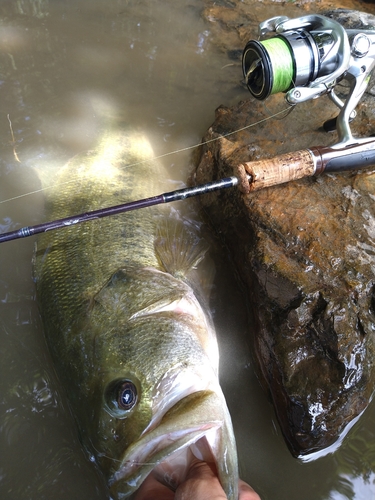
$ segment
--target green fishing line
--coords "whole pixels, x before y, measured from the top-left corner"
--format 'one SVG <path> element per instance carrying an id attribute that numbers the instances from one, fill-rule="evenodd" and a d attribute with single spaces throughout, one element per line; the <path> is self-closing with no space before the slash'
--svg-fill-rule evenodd
<path id="1" fill-rule="evenodd" d="M 271 62 L 273 80 L 272 85 L 271 94 L 275 94 L 279 92 L 285 92 L 290 88 L 293 81 L 293 76 L 294 72 L 292 55 L 289 46 L 282 38 L 274 37 L 260 42 L 267 51 Z"/>

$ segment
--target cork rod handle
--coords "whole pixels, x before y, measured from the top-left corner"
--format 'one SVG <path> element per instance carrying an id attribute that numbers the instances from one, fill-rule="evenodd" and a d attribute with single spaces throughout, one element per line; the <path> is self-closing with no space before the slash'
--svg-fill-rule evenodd
<path id="1" fill-rule="evenodd" d="M 301 150 L 295 152 L 283 154 L 271 159 L 265 159 L 253 162 L 247 162 L 237 166 L 242 170 L 242 166 L 246 173 L 250 175 L 249 186 L 250 191 L 253 191 L 284 183 L 309 176 L 313 176 L 315 172 L 315 168 L 313 156 L 309 150 Z"/>

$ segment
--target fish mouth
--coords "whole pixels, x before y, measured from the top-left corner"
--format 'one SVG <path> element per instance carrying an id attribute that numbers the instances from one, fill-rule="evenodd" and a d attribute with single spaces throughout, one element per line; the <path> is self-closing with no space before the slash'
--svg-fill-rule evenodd
<path id="1" fill-rule="evenodd" d="M 238 471 L 236 446 L 229 413 L 222 395 L 209 390 L 196 392 L 185 397 L 168 410 L 156 427 L 143 433 L 137 441 L 126 450 L 116 471 L 109 480 L 110 494 L 115 500 L 121 500 L 130 497 L 140 486 L 151 472 L 159 482 L 169 487 L 173 491 L 184 481 L 191 462 L 195 457 L 215 464 L 220 482 L 229 500 L 238 500 Z"/>

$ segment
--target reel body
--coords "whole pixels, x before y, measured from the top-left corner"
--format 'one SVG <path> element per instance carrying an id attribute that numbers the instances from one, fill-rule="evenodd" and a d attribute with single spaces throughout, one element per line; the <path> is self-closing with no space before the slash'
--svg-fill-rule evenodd
<path id="1" fill-rule="evenodd" d="M 355 109 L 367 86 L 371 72 L 375 64 L 375 30 L 346 30 L 337 22 L 322 15 L 308 15 L 294 19 L 283 16 L 272 18 L 259 25 L 259 40 L 250 40 L 245 47 L 242 58 L 243 71 L 248 89 L 255 98 L 263 100 L 273 94 L 284 92 L 286 100 L 291 106 L 326 94 L 341 109 L 336 121 L 336 127 L 339 137 L 338 145 L 354 142 L 348 122 L 355 116 Z M 344 103 L 335 93 L 334 88 L 338 81 L 345 79 L 349 81 L 349 93 Z"/>

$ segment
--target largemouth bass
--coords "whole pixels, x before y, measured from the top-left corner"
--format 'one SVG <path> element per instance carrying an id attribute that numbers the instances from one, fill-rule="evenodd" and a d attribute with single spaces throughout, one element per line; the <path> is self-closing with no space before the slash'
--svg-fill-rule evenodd
<path id="1" fill-rule="evenodd" d="M 213 325 L 198 282 L 197 266 L 204 256 L 205 248 L 193 224 L 189 224 L 172 209 L 154 207 L 45 233 L 38 238 L 34 269 L 37 290 L 47 341 L 60 378 L 65 386 L 84 446 L 106 476 L 111 497 L 121 499 L 132 495 L 150 473 L 173 490 L 183 481 L 192 456 L 215 462 L 220 480 L 229 499 L 238 500 L 237 454 L 231 420 L 218 379 L 218 349 Z M 159 194 L 161 182 L 167 174 L 154 160 L 150 144 L 140 133 L 106 133 L 95 150 L 76 156 L 60 172 L 55 185 L 47 191 L 46 215 L 49 220 Z"/>

